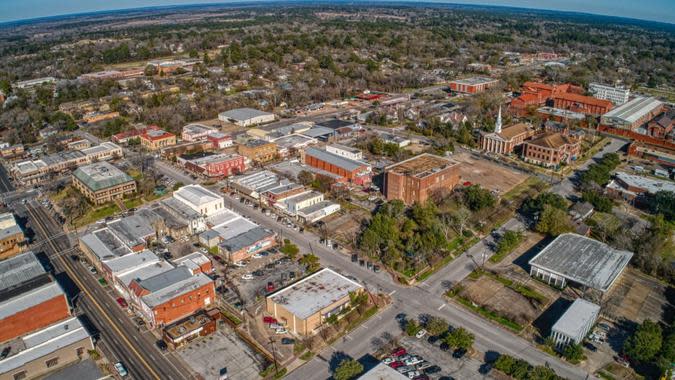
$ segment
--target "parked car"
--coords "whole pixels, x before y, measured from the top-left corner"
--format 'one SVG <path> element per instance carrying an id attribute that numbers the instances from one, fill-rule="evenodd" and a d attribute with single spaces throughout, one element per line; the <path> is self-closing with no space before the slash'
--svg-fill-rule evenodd
<path id="1" fill-rule="evenodd" d="M 395 357 L 399 357 L 405 355 L 406 355 L 407 352 L 405 348 L 399 347 L 392 351 L 391 356 Z"/>
<path id="2" fill-rule="evenodd" d="M 267 324 L 274 324 L 278 323 L 277 319 L 273 318 L 275 317 L 267 316 L 263 316 L 263 322 Z"/>
<path id="3" fill-rule="evenodd" d="M 290 271 L 289 274 L 289 278 L 290 280 L 294 280 L 296 277 L 296 275 L 294 271 Z"/>
<path id="4" fill-rule="evenodd" d="M 123 308 L 127 308 L 128 306 L 128 305 L 125 299 L 121 297 L 118 297 L 116 300 L 120 307 Z"/>
<path id="5" fill-rule="evenodd" d="M 402 366 L 404 366 L 403 362 L 399 361 L 394 361 L 388 364 L 391 368 L 392 368 L 396 369 Z"/>
<path id="6" fill-rule="evenodd" d="M 372 269 L 373 264 L 369 261 L 366 263 L 367 270 L 368 268 L 369 270 Z"/>
<path id="7" fill-rule="evenodd" d="M 160 350 L 160 351 L 164 352 L 168 350 L 168 347 L 165 341 L 161 340 L 157 340 L 159 341 L 156 341 L 156 345 Z"/>
<path id="8" fill-rule="evenodd" d="M 282 344 L 287 345 L 295 344 L 295 340 L 291 338 L 282 338 L 281 341 Z"/>
<path id="9" fill-rule="evenodd" d="M 269 292 L 271 292 L 275 290 L 275 287 L 273 282 L 268 282 L 266 287 L 266 291 Z"/>
<path id="10" fill-rule="evenodd" d="M 275 330 L 275 334 L 286 334 L 289 332 L 284 328 L 279 328 Z"/>
<path id="11" fill-rule="evenodd" d="M 255 277 L 252 274 L 248 273 L 241 276 L 242 281 L 243 280 L 251 280 Z"/>
<path id="12" fill-rule="evenodd" d="M 252 255 L 252 258 L 257 259 L 264 257 L 259 253 L 255 253 L 257 254 Z"/>
<path id="13" fill-rule="evenodd" d="M 379 265 L 375 265 L 373 266 L 373 270 L 375 273 L 379 273 L 381 269 Z"/>
<path id="14" fill-rule="evenodd" d="M 386 357 L 381 361 L 385 364 L 388 365 L 393 362 L 395 361 L 395 359 L 391 357 Z"/>
<path id="15" fill-rule="evenodd" d="M 359 264 L 362 268 L 365 264 L 365 260 L 361 259 L 359 260 Z"/>
<path id="16" fill-rule="evenodd" d="M 358 262 L 358 255 L 356 254 L 352 254 L 351 257 L 351 262 L 355 263 Z"/>
<path id="17" fill-rule="evenodd" d="M 115 371 L 116 370 L 120 377 L 125 377 L 129 374 L 128 373 L 125 367 L 121 362 L 118 362 L 114 364 Z"/>
<path id="18" fill-rule="evenodd" d="M 420 371 L 414 370 L 406 373 L 409 379 L 413 379 L 421 375 Z"/>
<path id="19" fill-rule="evenodd" d="M 584 347 L 588 349 L 593 352 L 595 352 L 597 351 L 597 347 L 594 345 L 588 342 L 586 342 L 585 344 L 584 342 Z"/>
<path id="20" fill-rule="evenodd" d="M 254 276 L 260 277 L 264 275 L 264 271 L 260 270 L 256 270 L 251 273 Z"/>
<path id="21" fill-rule="evenodd" d="M 452 356 L 457 359 L 459 359 L 463 357 L 466 354 L 467 350 L 463 348 L 459 348 L 453 352 Z"/>
<path id="22" fill-rule="evenodd" d="M 397 371 L 400 373 L 405 374 L 407 373 L 415 370 L 414 367 L 403 365 L 405 366 L 403 366 L 396 368 L 396 372 Z"/>
<path id="23" fill-rule="evenodd" d="M 404 361 L 404 364 L 408 366 L 415 366 L 418 364 L 423 362 L 423 359 L 422 359 L 418 357 L 412 357 Z"/>
<path id="24" fill-rule="evenodd" d="M 244 267 L 246 266 L 246 262 L 242 261 L 238 261 L 234 262 L 234 265 L 238 267 Z"/>
<path id="25" fill-rule="evenodd" d="M 437 365 L 433 365 L 424 369 L 424 373 L 429 374 L 433 374 L 437 373 L 441 371 L 441 368 Z"/>
<path id="26" fill-rule="evenodd" d="M 428 332 L 424 329 L 421 329 L 421 330 L 417 332 L 416 337 L 416 338 L 420 339 L 424 337 L 427 333 Z"/>

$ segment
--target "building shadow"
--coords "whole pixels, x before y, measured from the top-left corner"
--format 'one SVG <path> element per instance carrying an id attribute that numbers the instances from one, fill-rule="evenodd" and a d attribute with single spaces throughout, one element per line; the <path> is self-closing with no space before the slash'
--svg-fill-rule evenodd
<path id="1" fill-rule="evenodd" d="M 536 329 L 541 337 L 543 337 L 539 343 L 543 343 L 545 337 L 549 336 L 552 327 L 572 303 L 572 301 L 559 297 L 536 319 L 532 322 L 532 326 Z"/>

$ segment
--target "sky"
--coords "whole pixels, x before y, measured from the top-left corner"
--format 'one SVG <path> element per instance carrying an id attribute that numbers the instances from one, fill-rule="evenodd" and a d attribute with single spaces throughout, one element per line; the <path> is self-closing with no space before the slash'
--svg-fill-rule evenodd
<path id="1" fill-rule="evenodd" d="M 447 1 L 429 0 L 435 2 L 440 2 L 483 5 L 493 5 L 581 12 L 657 21 L 675 24 L 675 0 L 451 0 Z M 229 2 L 225 0 L 0 0 L 0 22 L 28 19 L 48 16 L 63 15 L 96 11 L 154 6 L 216 3 Z"/>

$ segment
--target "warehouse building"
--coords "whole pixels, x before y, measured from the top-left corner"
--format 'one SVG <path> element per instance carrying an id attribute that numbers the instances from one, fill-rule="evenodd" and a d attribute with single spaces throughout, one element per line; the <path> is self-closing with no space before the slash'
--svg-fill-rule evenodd
<path id="1" fill-rule="evenodd" d="M 664 103 L 653 97 L 646 97 L 638 96 L 632 100 L 602 115 L 601 120 L 601 124 L 606 126 L 633 131 L 635 131 L 644 124 L 651 120 L 663 111 L 664 107 Z"/>
<path id="2" fill-rule="evenodd" d="M 350 293 L 363 291 L 363 286 L 328 268 L 325 268 L 271 294 L 266 297 L 266 311 L 280 322 L 286 325 L 287 329 L 295 334 L 304 335 L 312 335 L 325 323 L 326 319 L 335 314 L 340 315 L 341 311 L 350 307 Z"/>
<path id="3" fill-rule="evenodd" d="M 580 298 L 577 298 L 572 304 L 556 322 L 553 326 L 551 332 L 551 337 L 554 341 L 557 350 L 562 351 L 568 344 L 580 344 L 591 329 L 599 316 L 600 310 L 600 306 Z"/>
<path id="4" fill-rule="evenodd" d="M 623 172 L 616 172 L 613 179 L 607 184 L 606 189 L 607 193 L 621 198 L 628 202 L 632 202 L 645 195 L 653 195 L 660 191 L 666 191 L 675 192 L 675 182 L 663 179 L 657 179 L 636 175 L 630 174 Z"/>
<path id="5" fill-rule="evenodd" d="M 408 205 L 415 203 L 424 203 L 435 190 L 444 190 L 451 191 L 460 181 L 458 163 L 443 157 L 425 153 L 386 167 L 384 181 L 384 193 L 387 200 L 399 199 Z"/>
<path id="6" fill-rule="evenodd" d="M 275 115 L 271 113 L 266 112 L 250 108 L 239 108 L 223 112 L 218 115 L 219 121 L 226 123 L 232 123 L 242 127 L 246 127 L 271 122 L 275 120 Z"/>
<path id="7" fill-rule="evenodd" d="M 573 233 L 567 233 L 560 235 L 533 258 L 529 261 L 531 275 L 553 286 L 561 288 L 565 287 L 569 282 L 579 286 L 596 290 L 605 293 L 610 290 L 622 273 L 633 255 L 633 252 L 617 250 L 599 241 Z"/>
<path id="8" fill-rule="evenodd" d="M 451 91 L 455 92 L 473 94 L 483 92 L 488 89 L 496 86 L 499 84 L 499 80 L 497 79 L 486 77 L 474 77 L 470 78 L 462 79 L 452 81 L 448 84 Z"/>
<path id="9" fill-rule="evenodd" d="M 95 163 L 80 167 L 73 172 L 72 177 L 73 186 L 77 189 L 89 200 L 94 204 L 98 205 L 110 202 L 116 199 L 121 199 L 128 195 L 136 192 L 136 182 L 128 175 L 108 162 L 97 162 Z"/>
<path id="10" fill-rule="evenodd" d="M 372 169 L 370 165 L 364 162 L 346 158 L 339 155 L 315 148 L 311 147 L 304 150 L 301 156 L 302 160 L 305 164 L 340 176 L 345 178 L 350 182 L 358 185 L 367 186 L 372 182 Z"/>

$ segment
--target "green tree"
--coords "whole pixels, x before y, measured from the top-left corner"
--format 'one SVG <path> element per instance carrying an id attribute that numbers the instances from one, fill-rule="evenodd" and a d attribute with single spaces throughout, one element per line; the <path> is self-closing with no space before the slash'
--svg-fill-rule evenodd
<path id="1" fill-rule="evenodd" d="M 613 201 L 608 197 L 602 194 L 596 190 L 588 190 L 582 192 L 582 198 L 583 200 L 592 204 L 595 210 L 601 212 L 610 213 L 614 205 Z"/>
<path id="2" fill-rule="evenodd" d="M 538 195 L 534 198 L 529 198 L 523 202 L 521 209 L 522 213 L 529 216 L 533 216 L 538 214 L 543 210 L 544 206 L 548 205 L 559 209 L 566 210 L 568 206 L 568 203 L 561 195 L 549 192 L 543 192 Z"/>
<path id="3" fill-rule="evenodd" d="M 317 256 L 313 254 L 305 254 L 300 258 L 299 262 L 302 266 L 303 264 L 309 272 L 314 272 L 319 269 L 320 265 L 318 256 Z"/>
<path id="4" fill-rule="evenodd" d="M 417 322 L 414 320 L 410 319 L 406 321 L 405 331 L 408 336 L 414 336 L 419 332 L 421 328 Z"/>
<path id="5" fill-rule="evenodd" d="M 580 344 L 573 343 L 566 346 L 563 352 L 563 356 L 569 361 L 573 363 L 577 363 L 584 359 L 583 349 Z"/>
<path id="6" fill-rule="evenodd" d="M 539 220 L 535 227 L 536 231 L 551 236 L 557 236 L 563 233 L 570 232 L 574 229 L 573 228 L 568 215 L 565 211 L 548 205 L 545 205 L 543 210 L 539 217 Z"/>
<path id="7" fill-rule="evenodd" d="M 438 317 L 431 317 L 427 322 L 425 327 L 429 334 L 433 336 L 437 336 L 441 335 L 447 331 L 449 325 L 447 321 L 442 318 Z"/>
<path id="8" fill-rule="evenodd" d="M 508 375 L 511 373 L 516 361 L 516 359 L 510 355 L 502 354 L 497 359 L 494 364 L 494 368 Z"/>
<path id="9" fill-rule="evenodd" d="M 290 258 L 294 260 L 299 252 L 299 247 L 289 241 L 288 240 L 280 249 L 280 251 L 285 254 Z"/>
<path id="10" fill-rule="evenodd" d="M 472 346 L 475 338 L 473 334 L 469 332 L 464 328 L 460 327 L 451 331 L 445 339 L 445 343 L 449 346 L 453 348 L 457 348 L 470 349 Z"/>
<path id="11" fill-rule="evenodd" d="M 545 366 L 534 366 L 529 372 L 527 376 L 528 380 L 555 380 L 559 379 L 555 372 L 550 368 Z"/>
<path id="12" fill-rule="evenodd" d="M 306 186 L 311 184 L 314 179 L 314 177 L 312 173 L 306 170 L 302 170 L 297 174 L 297 179 L 299 183 Z"/>
<path id="13" fill-rule="evenodd" d="M 648 362 L 656 357 L 662 347 L 662 329 L 658 324 L 648 319 L 647 319 L 638 327 L 634 334 L 628 337 L 623 346 L 624 352 L 630 357 L 641 362 Z"/>
<path id="14" fill-rule="evenodd" d="M 650 208 L 652 213 L 659 214 L 663 214 L 665 218 L 669 221 L 675 221 L 675 192 L 662 190 L 657 192 L 650 198 L 649 203 Z"/>
<path id="15" fill-rule="evenodd" d="M 509 252 L 516 248 L 521 243 L 523 236 L 520 231 L 516 231 L 508 230 L 502 235 L 497 244 L 496 252 L 499 254 L 504 254 Z"/>
<path id="16" fill-rule="evenodd" d="M 477 211 L 486 208 L 494 206 L 497 201 L 490 191 L 486 189 L 484 189 L 478 185 L 472 185 L 464 189 L 464 201 L 467 206 L 473 211 Z"/>
<path id="17" fill-rule="evenodd" d="M 338 365 L 332 377 L 336 380 L 348 380 L 353 379 L 357 376 L 363 372 L 364 368 L 362 364 L 357 361 L 353 359 L 345 359 Z"/>

